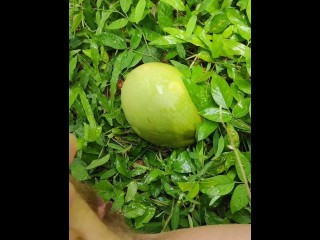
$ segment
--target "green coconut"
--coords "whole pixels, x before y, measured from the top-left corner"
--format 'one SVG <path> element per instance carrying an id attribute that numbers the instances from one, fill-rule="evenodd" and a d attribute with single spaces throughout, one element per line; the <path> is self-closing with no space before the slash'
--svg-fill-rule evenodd
<path id="1" fill-rule="evenodd" d="M 193 103 L 183 82 L 181 72 L 171 65 L 157 62 L 152 62 L 140 65 L 127 74 L 121 90 L 121 95 L 122 107 L 127 120 L 134 131 L 142 138 L 156 145 L 167 147 L 181 147 L 191 145 L 195 140 L 196 125 L 202 122 L 202 119 Z"/>

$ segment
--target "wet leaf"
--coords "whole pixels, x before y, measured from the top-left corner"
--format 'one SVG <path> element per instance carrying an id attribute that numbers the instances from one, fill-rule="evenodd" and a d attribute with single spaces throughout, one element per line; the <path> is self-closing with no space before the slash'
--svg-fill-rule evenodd
<path id="1" fill-rule="evenodd" d="M 209 32 L 214 33 L 221 33 L 230 23 L 229 18 L 228 20 L 227 14 L 223 13 L 221 13 L 216 15 L 215 15 L 212 20 L 208 23 L 208 27 Z"/>
<path id="2" fill-rule="evenodd" d="M 247 158 L 238 150 L 235 150 L 238 152 L 240 159 L 242 165 L 246 176 L 248 181 L 251 182 L 249 178 L 249 177 L 251 174 L 251 165 Z M 244 182 L 242 172 L 238 162 L 237 160 L 235 163 L 237 174 L 240 179 L 243 183 L 243 180 Z"/>
<path id="3" fill-rule="evenodd" d="M 136 218 L 143 215 L 145 212 L 146 211 L 146 207 L 142 204 L 140 203 L 136 203 L 134 202 L 124 206 L 123 205 L 122 212 L 125 218 Z"/>
<path id="4" fill-rule="evenodd" d="M 106 46 L 111 47 L 115 49 L 126 49 L 127 47 L 127 45 L 124 39 L 115 34 L 107 32 L 103 32 L 105 33 L 98 34 L 95 36 L 97 41 L 98 42 L 103 45 Z"/>
<path id="5" fill-rule="evenodd" d="M 234 213 L 246 207 L 249 202 L 249 200 L 246 189 L 244 184 L 241 184 L 237 186 L 234 191 L 231 198 L 230 205 L 231 213 Z"/>
<path id="6" fill-rule="evenodd" d="M 139 0 L 139 1 L 136 7 L 135 12 L 135 23 L 139 23 L 142 19 L 143 15 L 146 5 L 146 0 Z"/>
<path id="7" fill-rule="evenodd" d="M 72 78 L 72 76 L 76 67 L 77 61 L 77 54 L 75 57 L 71 58 L 71 60 L 69 62 L 69 80 L 73 79 Z"/>
<path id="8" fill-rule="evenodd" d="M 71 175 L 77 180 L 80 181 L 84 181 L 90 179 L 90 177 L 86 169 L 81 162 L 74 161 L 70 166 Z"/>
<path id="9" fill-rule="evenodd" d="M 197 141 L 198 141 L 202 140 L 206 138 L 217 129 L 219 123 L 208 120 L 204 120 L 203 122 L 198 128 L 196 132 Z"/>
<path id="10" fill-rule="evenodd" d="M 138 187 L 136 181 L 134 180 L 130 182 L 127 187 L 127 192 L 125 198 L 125 203 L 126 203 L 132 200 L 136 194 L 137 192 Z"/>
<path id="11" fill-rule="evenodd" d="M 127 13 L 130 8 L 131 4 L 132 4 L 132 0 L 120 0 L 120 4 L 121 8 L 124 13 Z"/>
<path id="12" fill-rule="evenodd" d="M 158 4 L 158 22 L 161 28 L 168 27 L 172 26 L 173 22 L 173 10 L 172 6 L 162 1 L 159 1 Z"/>
<path id="13" fill-rule="evenodd" d="M 216 74 L 215 73 L 212 77 L 211 84 L 211 90 L 212 96 L 216 103 L 223 108 L 228 109 L 231 105 L 233 98 L 230 87 L 224 78 L 223 78 Z"/>
<path id="14" fill-rule="evenodd" d="M 179 11 L 185 11 L 185 7 L 182 1 L 180 0 L 161 0 L 159 1 L 164 2 L 170 5 L 175 9 Z"/>
<path id="15" fill-rule="evenodd" d="M 144 214 L 143 215 L 136 218 L 135 219 L 135 228 L 138 229 L 142 227 L 147 223 L 154 217 L 156 210 L 156 208 L 152 207 L 147 207 Z"/>
<path id="16" fill-rule="evenodd" d="M 178 185 L 180 189 L 184 192 L 188 191 L 188 192 L 187 196 L 192 199 L 193 198 L 198 195 L 199 191 L 199 183 L 195 182 L 178 182 Z"/>
<path id="17" fill-rule="evenodd" d="M 145 183 L 148 184 L 149 184 L 154 181 L 158 179 L 158 176 L 164 175 L 164 172 L 159 169 L 153 169 L 148 175 L 146 179 L 145 178 Z"/>
<path id="18" fill-rule="evenodd" d="M 117 171 L 124 176 L 129 178 L 130 177 L 130 173 L 128 169 L 126 160 L 125 158 L 118 155 L 116 155 L 115 164 Z"/>
<path id="19" fill-rule="evenodd" d="M 171 229 L 174 230 L 178 229 L 179 222 L 180 216 L 179 217 L 180 209 L 178 204 L 177 204 L 174 209 L 173 212 L 171 219 Z"/>
<path id="20" fill-rule="evenodd" d="M 110 158 L 110 154 L 107 154 L 107 155 L 99 159 L 93 160 L 86 168 L 87 170 L 97 168 L 95 167 L 101 166 L 108 162 Z"/>
<path id="21" fill-rule="evenodd" d="M 185 151 L 178 155 L 178 156 L 175 160 L 173 164 L 173 170 L 179 173 L 187 173 L 194 172 L 195 170 L 195 166 L 194 166 L 190 157 L 187 151 Z"/>
<path id="22" fill-rule="evenodd" d="M 214 177 L 205 179 L 200 181 L 199 183 L 199 187 L 200 191 L 201 192 L 205 194 L 210 196 L 217 195 L 222 196 L 227 194 L 231 192 L 233 189 L 235 182 L 231 179 L 228 177 L 224 175 L 219 175 Z"/>
<path id="23" fill-rule="evenodd" d="M 196 15 L 192 15 L 187 24 L 186 29 L 186 38 L 192 37 L 191 36 L 191 35 L 196 25 L 197 20 L 197 16 Z"/>
<path id="24" fill-rule="evenodd" d="M 122 18 L 118 19 L 110 23 L 106 28 L 107 29 L 117 29 L 125 27 L 127 25 L 128 21 L 126 18 Z"/>
<path id="25" fill-rule="evenodd" d="M 249 111 L 249 107 L 251 103 L 251 98 L 245 98 L 238 101 L 238 102 L 234 107 L 232 111 L 233 116 L 237 118 L 240 118 L 245 116 Z"/>
<path id="26" fill-rule="evenodd" d="M 208 225 L 212 225 L 227 224 L 231 222 L 226 218 L 223 218 L 219 217 L 216 213 L 207 211 L 206 209 L 205 211 L 204 218 L 207 226 Z"/>
<path id="27" fill-rule="evenodd" d="M 229 122 L 232 118 L 232 114 L 229 112 L 223 109 L 218 108 L 214 107 L 210 107 L 212 108 L 208 108 L 199 112 L 200 115 L 212 121 L 217 122 Z"/>

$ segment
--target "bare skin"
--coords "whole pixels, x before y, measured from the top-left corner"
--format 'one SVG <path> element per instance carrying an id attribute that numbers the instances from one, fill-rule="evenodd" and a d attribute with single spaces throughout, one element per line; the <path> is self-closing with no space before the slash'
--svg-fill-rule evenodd
<path id="1" fill-rule="evenodd" d="M 121 215 L 109 212 L 109 207 L 100 203 L 98 197 L 94 191 L 87 186 L 79 183 L 70 177 L 69 180 L 69 240 L 181 240 L 179 239 L 188 240 L 251 240 L 251 224 L 237 224 L 215 225 L 196 227 L 197 228 L 182 229 L 164 233 L 154 234 L 138 234 L 131 231 L 125 224 Z M 76 153 L 76 138 L 70 134 L 69 137 L 69 163 L 71 163 Z"/>

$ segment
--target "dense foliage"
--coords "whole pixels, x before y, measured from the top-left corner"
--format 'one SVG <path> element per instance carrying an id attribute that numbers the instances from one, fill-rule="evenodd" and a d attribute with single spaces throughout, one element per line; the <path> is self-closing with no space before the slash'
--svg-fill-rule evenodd
<path id="1" fill-rule="evenodd" d="M 71 174 L 77 179 L 91 184 L 105 201 L 113 200 L 113 210 L 120 210 L 134 229 L 146 232 L 157 232 L 202 225 L 229 223 L 251 223 L 250 193 L 251 173 L 251 48 L 251 0 L 111 0 L 69 0 L 69 46 L 70 50 L 69 73 L 69 131 L 75 133 L 78 139 L 79 150 L 74 162 L 70 167 Z M 139 138 L 130 127 L 121 108 L 121 87 L 127 73 L 139 64 L 156 61 L 172 64 L 183 73 L 183 81 L 199 113 L 205 121 L 197 127 L 196 143 L 184 148 L 159 148 Z"/>

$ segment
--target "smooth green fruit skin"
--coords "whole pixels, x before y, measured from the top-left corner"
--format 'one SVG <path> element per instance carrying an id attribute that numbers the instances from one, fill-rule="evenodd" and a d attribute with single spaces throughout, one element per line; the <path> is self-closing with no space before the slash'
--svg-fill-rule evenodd
<path id="1" fill-rule="evenodd" d="M 182 74 L 174 67 L 167 64 L 156 62 L 151 62 L 140 65 L 127 75 L 121 90 L 121 95 L 122 107 L 127 120 L 134 131 L 142 138 L 156 145 L 167 147 L 183 147 L 194 143 L 195 137 L 196 125 L 203 121 L 192 101 L 182 80 Z"/>

